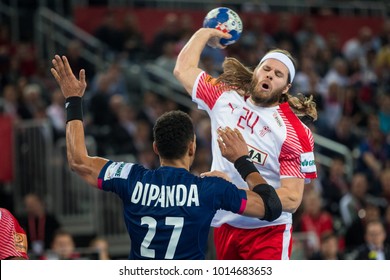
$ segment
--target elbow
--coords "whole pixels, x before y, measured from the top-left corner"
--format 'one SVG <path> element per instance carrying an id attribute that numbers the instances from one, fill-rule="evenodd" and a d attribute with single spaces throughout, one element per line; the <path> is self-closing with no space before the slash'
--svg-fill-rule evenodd
<path id="1" fill-rule="evenodd" d="M 176 63 L 176 65 L 173 71 L 173 74 L 179 81 L 181 76 L 182 70 Z"/>
<path id="2" fill-rule="evenodd" d="M 68 164 L 71 171 L 78 173 L 79 172 L 77 171 L 82 169 L 80 163 L 79 163 L 76 161 L 72 159 L 70 161 L 68 158 Z"/>
<path id="3" fill-rule="evenodd" d="M 68 164 L 70 168 L 72 171 L 77 173 L 78 174 L 82 174 L 85 169 L 86 163 L 86 158 L 80 157 L 69 157 L 68 155 Z"/>
<path id="4" fill-rule="evenodd" d="M 298 209 L 302 201 L 302 197 L 298 196 L 293 196 L 288 200 L 290 200 L 288 209 L 283 209 L 286 211 L 291 213 L 295 213 Z"/>

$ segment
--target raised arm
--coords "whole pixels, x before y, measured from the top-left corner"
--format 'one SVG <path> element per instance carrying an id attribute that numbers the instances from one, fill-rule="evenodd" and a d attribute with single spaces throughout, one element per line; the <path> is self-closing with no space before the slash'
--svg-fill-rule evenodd
<path id="1" fill-rule="evenodd" d="M 85 69 L 80 70 L 79 81 L 74 75 L 66 57 L 56 55 L 52 61 L 53 67 L 51 71 L 61 89 L 66 101 L 65 105 L 67 112 L 66 138 L 68 163 L 72 171 L 76 172 L 84 180 L 91 185 L 97 187 L 97 181 L 99 173 L 108 160 L 103 158 L 95 157 L 91 157 L 88 155 L 85 143 L 84 129 L 82 119 L 82 106 L 81 99 L 83 96 L 86 88 Z"/>
<path id="2" fill-rule="evenodd" d="M 218 30 L 213 28 L 201 28 L 194 34 L 183 48 L 179 54 L 176 63 L 174 70 L 174 75 L 184 87 L 190 96 L 192 94 L 192 90 L 197 77 L 202 70 L 199 66 L 200 57 L 203 50 L 209 40 L 214 37 L 227 39 L 231 37 L 231 35 Z M 221 45 L 217 43 L 216 48 L 225 48 Z M 220 40 L 216 40 L 217 42 Z"/>

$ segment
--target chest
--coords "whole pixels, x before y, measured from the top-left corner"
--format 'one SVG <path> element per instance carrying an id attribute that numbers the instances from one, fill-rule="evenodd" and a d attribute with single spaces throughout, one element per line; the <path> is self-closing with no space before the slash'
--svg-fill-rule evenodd
<path id="1" fill-rule="evenodd" d="M 228 126 L 233 129 L 236 128 L 241 132 L 248 145 L 249 154 L 254 161 L 262 165 L 263 165 L 269 156 L 277 157 L 280 152 L 281 147 L 286 138 L 286 126 L 280 113 L 277 108 L 267 108 L 255 107 L 242 100 L 232 99 L 234 100 L 222 100 L 215 109 L 218 110 L 214 124 L 215 128 Z"/>

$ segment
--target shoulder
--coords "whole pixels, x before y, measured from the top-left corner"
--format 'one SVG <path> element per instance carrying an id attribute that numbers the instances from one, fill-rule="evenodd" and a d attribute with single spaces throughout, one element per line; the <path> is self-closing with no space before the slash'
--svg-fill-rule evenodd
<path id="1" fill-rule="evenodd" d="M 220 177 L 215 176 L 212 176 L 208 177 L 197 177 L 203 184 L 214 185 L 217 187 L 221 188 L 235 186 L 234 184 Z"/>
<path id="2" fill-rule="evenodd" d="M 298 117 L 291 109 L 288 103 L 286 102 L 279 105 L 279 112 L 285 124 L 287 132 L 287 140 L 299 143 L 302 147 L 304 152 L 312 151 L 313 146 L 313 135 L 311 131 Z"/>

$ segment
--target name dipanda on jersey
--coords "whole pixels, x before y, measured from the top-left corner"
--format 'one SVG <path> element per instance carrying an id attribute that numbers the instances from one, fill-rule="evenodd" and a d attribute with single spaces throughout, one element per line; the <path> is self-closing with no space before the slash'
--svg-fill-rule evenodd
<path id="1" fill-rule="evenodd" d="M 163 208 L 167 207 L 178 206 L 199 206 L 199 200 L 198 189 L 197 185 L 193 184 L 190 185 L 189 190 L 185 185 L 181 184 L 170 186 L 159 186 L 152 184 L 147 183 L 144 185 L 141 181 L 137 181 L 131 196 L 131 202 L 136 204 L 140 204 L 144 206 L 152 206 L 154 207 L 159 206 Z"/>

